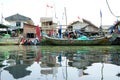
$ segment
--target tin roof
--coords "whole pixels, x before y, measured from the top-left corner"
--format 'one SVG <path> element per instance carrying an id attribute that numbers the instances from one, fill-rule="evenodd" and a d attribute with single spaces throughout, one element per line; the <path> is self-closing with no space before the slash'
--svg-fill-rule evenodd
<path id="1" fill-rule="evenodd" d="M 17 13 L 17 14 L 10 16 L 5 18 L 5 20 L 10 21 L 27 21 L 32 19 L 28 17 L 26 17 L 24 16 Z"/>

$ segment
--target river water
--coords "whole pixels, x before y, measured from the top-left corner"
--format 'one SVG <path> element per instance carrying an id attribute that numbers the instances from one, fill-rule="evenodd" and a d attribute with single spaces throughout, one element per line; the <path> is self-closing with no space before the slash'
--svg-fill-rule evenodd
<path id="1" fill-rule="evenodd" d="M 28 46 L 17 45 L 13 46 L 0 46 L 0 80 L 120 80 L 120 46 Z"/>

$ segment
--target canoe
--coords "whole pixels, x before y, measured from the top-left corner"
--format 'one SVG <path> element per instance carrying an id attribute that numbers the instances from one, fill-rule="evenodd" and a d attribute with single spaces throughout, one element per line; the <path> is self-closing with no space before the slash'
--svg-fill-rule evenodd
<path id="1" fill-rule="evenodd" d="M 67 45 L 65 46 L 70 45 L 106 45 L 111 44 L 109 40 L 110 39 L 106 37 L 102 37 L 90 40 L 84 40 L 70 39 L 66 39 L 54 38 L 46 36 L 44 36 L 46 40 L 47 45 L 48 44 L 55 45 L 60 45 L 58 46 L 63 45 Z"/>
<path id="2" fill-rule="evenodd" d="M 18 45 L 19 43 L 19 38 L 14 38 L 10 37 L 12 38 L 1 38 L 0 41 L 0 45 Z"/>

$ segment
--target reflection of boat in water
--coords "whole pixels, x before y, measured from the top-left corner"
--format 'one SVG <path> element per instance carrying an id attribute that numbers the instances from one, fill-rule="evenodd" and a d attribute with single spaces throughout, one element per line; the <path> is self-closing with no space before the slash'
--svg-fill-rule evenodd
<path id="1" fill-rule="evenodd" d="M 47 75 L 48 74 L 56 74 L 57 73 L 57 69 L 55 67 L 53 68 L 45 68 L 41 69 L 40 73 L 43 74 Z"/>
<path id="2" fill-rule="evenodd" d="M 49 69 L 45 68 L 47 69 L 43 69 L 39 72 L 41 72 L 41 74 L 47 74 L 45 75 L 49 74 L 53 74 L 53 69 L 51 68 Z"/>
<path id="3" fill-rule="evenodd" d="M 53 76 L 52 79 L 49 78 L 49 80 L 57 80 L 56 78 L 57 76 L 58 71 L 57 67 L 51 67 L 53 68 L 49 67 L 51 68 L 41 68 L 40 73 L 41 74 L 46 76 L 46 78 L 47 78 L 48 75 L 52 75 Z M 48 79 L 40 79 L 43 80 L 48 80 Z M 55 79 L 54 79 L 54 78 L 55 78 Z"/>
<path id="4" fill-rule="evenodd" d="M 4 65 L 8 65 L 11 66 L 16 65 L 16 61 L 13 59 L 7 59 L 9 60 L 4 60 L 2 64 Z"/>
<path id="5" fill-rule="evenodd" d="M 88 62 L 84 61 L 79 61 L 81 62 L 69 62 L 67 63 L 74 67 L 80 68 L 84 68 L 88 66 L 89 65 Z"/>
<path id="6" fill-rule="evenodd" d="M 45 56 L 41 58 L 41 64 L 40 62 L 41 69 L 40 73 L 45 75 L 50 74 L 56 74 L 57 72 L 57 68 L 59 65 L 60 64 L 56 63 L 56 59 L 54 55 L 47 55 L 49 56 Z"/>
<path id="7" fill-rule="evenodd" d="M 105 37 L 98 38 L 96 39 L 88 40 L 84 40 L 70 39 L 64 39 L 54 38 L 46 36 L 44 36 L 46 40 L 46 41 L 48 44 L 57 45 L 106 45 L 110 43 L 109 40 L 109 38 Z"/>
<path id="8" fill-rule="evenodd" d="M 70 59 L 70 57 L 69 56 L 70 61 L 68 62 L 69 66 L 75 67 L 79 69 L 84 69 L 88 66 L 90 65 L 89 59 L 85 54 L 86 53 L 88 53 L 88 51 L 77 51 L 80 52 L 76 54 L 72 54 Z M 84 54 L 83 54 L 83 53 L 84 53 Z"/>
<path id="9" fill-rule="evenodd" d="M 71 66 L 81 69 L 83 69 L 90 65 L 90 63 L 86 60 L 85 60 L 78 58 L 79 59 L 75 58 L 74 57 L 73 61 L 68 62 L 69 66 Z"/>

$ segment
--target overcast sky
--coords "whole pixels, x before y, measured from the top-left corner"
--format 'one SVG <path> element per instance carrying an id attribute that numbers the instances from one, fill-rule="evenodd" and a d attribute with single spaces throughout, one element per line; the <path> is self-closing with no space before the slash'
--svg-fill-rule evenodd
<path id="1" fill-rule="evenodd" d="M 64 7 L 66 7 L 67 18 L 67 22 L 68 24 L 74 21 L 79 20 L 78 17 L 86 19 L 90 21 L 94 24 L 98 26 L 99 28 L 100 24 L 100 9 L 102 13 L 102 24 L 104 25 L 108 25 L 113 24 L 115 20 L 117 20 L 110 12 L 107 6 L 106 1 L 107 0 L 0 0 L 1 5 L 0 10 L 0 14 L 1 12 L 3 13 L 3 17 L 7 17 L 15 14 L 18 13 L 25 16 L 29 17 L 33 20 L 36 25 L 40 23 L 40 17 L 51 17 L 55 18 L 55 12 L 58 19 L 59 22 L 60 20 L 60 24 L 65 24 L 65 16 L 63 15 L 64 13 Z M 119 16 L 120 14 L 119 9 L 120 11 L 119 2 L 120 4 L 120 0 L 108 0 L 110 7 L 115 15 Z M 52 6 L 54 8 L 48 7 L 46 7 L 46 5 Z"/>

